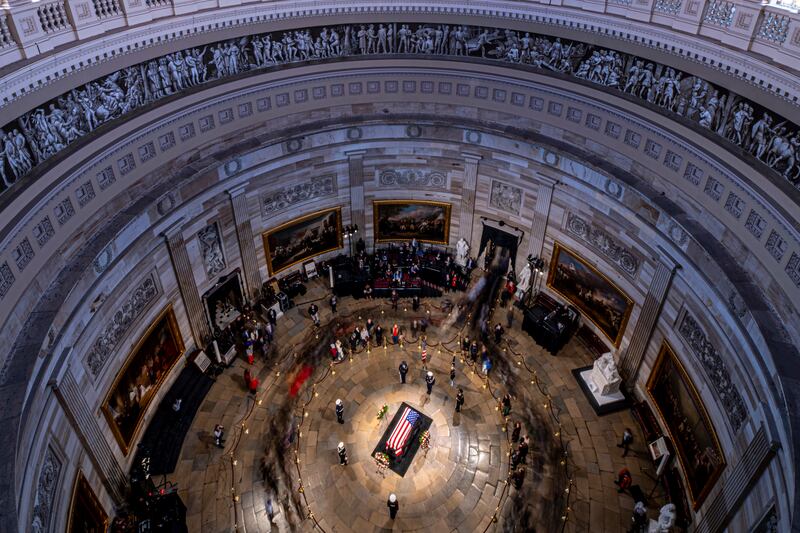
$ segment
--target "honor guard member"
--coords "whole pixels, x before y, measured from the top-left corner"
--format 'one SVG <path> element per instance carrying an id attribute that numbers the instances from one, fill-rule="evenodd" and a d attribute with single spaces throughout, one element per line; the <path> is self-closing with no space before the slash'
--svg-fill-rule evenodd
<path id="1" fill-rule="evenodd" d="M 343 403 L 341 399 L 337 399 L 335 409 L 337 420 L 340 424 L 344 424 L 344 420 L 343 416 L 344 410 Z"/>

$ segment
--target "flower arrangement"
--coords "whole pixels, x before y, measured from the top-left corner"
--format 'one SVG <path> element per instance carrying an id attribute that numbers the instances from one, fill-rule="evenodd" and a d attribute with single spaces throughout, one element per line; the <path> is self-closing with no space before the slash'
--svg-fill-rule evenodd
<path id="1" fill-rule="evenodd" d="M 388 405 L 384 404 L 378 412 L 377 414 L 377 418 L 378 420 L 382 420 L 386 415 L 388 411 Z"/>
<path id="2" fill-rule="evenodd" d="M 430 432 L 426 430 L 420 435 L 419 439 L 420 447 L 424 449 L 428 449 L 430 446 Z"/>
<path id="3" fill-rule="evenodd" d="M 388 468 L 390 460 L 388 455 L 383 452 L 377 452 L 374 456 L 376 462 L 379 468 Z"/>

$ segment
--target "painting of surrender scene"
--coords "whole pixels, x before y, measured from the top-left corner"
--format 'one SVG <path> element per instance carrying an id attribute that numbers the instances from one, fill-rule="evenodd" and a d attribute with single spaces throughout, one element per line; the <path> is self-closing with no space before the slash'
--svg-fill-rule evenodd
<path id="1" fill-rule="evenodd" d="M 270 275 L 274 275 L 296 264 L 320 254 L 341 248 L 343 244 L 341 210 L 340 206 L 335 208 L 319 211 L 288 222 L 266 232 L 262 236 Z"/>
<path id="2" fill-rule="evenodd" d="M 121 448 L 126 455 L 141 423 L 148 406 L 172 368 L 182 355 L 184 346 L 173 310 L 170 305 L 164 310 L 139 341 L 124 364 L 102 406 L 102 410 Z"/>
<path id="3" fill-rule="evenodd" d="M 446 203 L 418 201 L 414 202 L 404 201 L 374 201 L 373 206 L 373 219 L 375 235 L 375 242 L 382 242 L 401 241 L 415 239 L 422 242 L 438 244 L 447 244 L 449 240 L 449 233 L 451 205 Z"/>
<path id="4" fill-rule="evenodd" d="M 711 421 L 699 396 L 691 380 L 670 346 L 664 341 L 647 385 L 647 391 L 664 423 L 675 446 L 688 486 L 694 510 L 698 509 L 720 475 L 725 466 L 723 454 Z"/>
<path id="5" fill-rule="evenodd" d="M 574 305 L 611 340 L 615 347 L 619 346 L 629 317 L 633 307 L 633 301 L 613 283 L 585 260 L 556 241 L 548 277 L 547 286 L 555 291 Z"/>

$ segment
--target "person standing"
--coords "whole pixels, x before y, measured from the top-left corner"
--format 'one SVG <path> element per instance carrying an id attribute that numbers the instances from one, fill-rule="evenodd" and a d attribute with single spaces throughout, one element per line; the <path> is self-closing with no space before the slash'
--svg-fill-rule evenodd
<path id="1" fill-rule="evenodd" d="M 495 343 L 499 344 L 501 342 L 503 333 L 504 333 L 504 329 L 500 323 L 499 322 L 495 325 L 494 330 L 494 335 Z"/>
<path id="2" fill-rule="evenodd" d="M 618 493 L 621 493 L 630 488 L 632 484 L 632 477 L 630 472 L 627 468 L 623 468 L 619 471 L 617 480 L 614 481 L 615 484 L 619 486 Z"/>
<path id="3" fill-rule="evenodd" d="M 277 319 L 277 313 L 274 308 L 270 308 L 267 314 L 269 323 L 274 327 L 276 325 Z"/>
<path id="4" fill-rule="evenodd" d="M 475 363 L 478 355 L 478 345 L 477 341 L 473 341 L 470 346 L 469 351 L 470 358 L 473 363 Z"/>
<path id="5" fill-rule="evenodd" d="M 224 426 L 217 424 L 214 429 L 213 433 L 215 445 L 220 448 L 224 448 Z"/>
<path id="6" fill-rule="evenodd" d="M 514 311 L 513 304 L 509 306 L 509 307 L 506 314 L 507 325 L 507 329 L 511 329 L 513 324 L 514 316 Z"/>
<path id="7" fill-rule="evenodd" d="M 648 528 L 649 522 L 646 508 L 643 502 L 640 501 L 635 504 L 631 520 L 632 520 L 632 525 L 628 532 L 629 533 L 645 533 Z"/>
<path id="8" fill-rule="evenodd" d="M 401 381 L 401 385 L 406 383 L 406 377 L 408 370 L 408 365 L 404 359 L 399 366 L 399 372 Z"/>
<path id="9" fill-rule="evenodd" d="M 398 304 L 399 298 L 398 294 L 396 290 L 392 290 L 391 297 L 391 301 L 392 309 L 396 311 L 398 308 Z"/>
<path id="10" fill-rule="evenodd" d="M 415 294 L 412 299 L 412 307 L 413 311 L 417 312 L 420 306 L 420 300 L 419 295 Z"/>
<path id="11" fill-rule="evenodd" d="M 452 363 L 451 365 L 450 374 L 450 384 L 451 388 L 454 387 L 454 383 L 456 375 L 455 364 L 456 363 Z"/>
<path id="12" fill-rule="evenodd" d="M 258 387 L 260 383 L 259 379 L 254 375 L 253 375 L 250 380 L 249 385 L 249 390 L 251 394 L 256 395 L 258 391 Z"/>
<path id="13" fill-rule="evenodd" d="M 396 495 L 392 493 L 390 494 L 387 502 L 387 506 L 389 509 L 390 518 L 393 519 L 395 518 L 399 509 L 399 504 Z"/>
<path id="14" fill-rule="evenodd" d="M 518 451 L 520 454 L 520 463 L 526 463 L 526 459 L 529 451 L 528 437 L 522 437 L 519 442 Z"/>
<path id="15" fill-rule="evenodd" d="M 525 474 L 525 468 L 521 465 L 516 468 L 511 476 L 514 487 L 518 490 L 520 490 L 522 486 L 524 480 Z"/>
<path id="16" fill-rule="evenodd" d="M 338 423 L 342 424 L 344 423 L 344 419 L 343 415 L 344 411 L 343 403 L 341 399 L 337 399 L 335 403 L 335 410 Z"/>
<path id="17" fill-rule="evenodd" d="M 399 326 L 395 323 L 393 326 L 391 333 L 392 337 L 393 344 L 397 345 L 399 341 L 400 329 L 399 331 Z"/>
<path id="18" fill-rule="evenodd" d="M 345 446 L 343 442 L 339 442 L 337 449 L 338 454 L 341 467 L 348 464 L 348 460 L 347 453 Z"/>
<path id="19" fill-rule="evenodd" d="M 617 447 L 623 448 L 623 453 L 622 457 L 626 457 L 629 450 L 629 446 L 633 441 L 633 435 L 630 429 L 626 428 L 623 433 L 620 444 L 617 445 Z"/>
<path id="20" fill-rule="evenodd" d="M 383 343 L 383 330 L 381 326 L 377 325 L 375 328 L 375 338 L 376 346 L 381 346 Z"/>
<path id="21" fill-rule="evenodd" d="M 459 388 L 457 393 L 455 405 L 455 411 L 460 413 L 465 400 L 463 390 Z"/>
<path id="22" fill-rule="evenodd" d="M 433 385 L 435 384 L 435 378 L 432 371 L 428 371 L 425 379 L 427 388 L 427 393 L 429 396 L 432 392 Z"/>
<path id="23" fill-rule="evenodd" d="M 520 435 L 521 431 L 521 423 L 518 421 L 514 423 L 514 427 L 512 431 L 512 433 L 511 442 L 514 443 L 519 442 Z"/>
<path id="24" fill-rule="evenodd" d="M 337 306 L 338 300 L 337 302 L 337 297 L 334 293 L 329 300 L 329 301 L 331 309 L 334 314 L 337 312 Z"/>
<path id="25" fill-rule="evenodd" d="M 319 312 L 318 306 L 316 304 L 312 303 L 309 307 L 308 311 L 309 315 L 312 319 L 313 320 L 315 325 L 318 326 L 320 325 L 320 321 L 318 312 Z"/>
<path id="26" fill-rule="evenodd" d="M 506 393 L 502 399 L 502 413 L 504 417 L 510 416 L 509 415 L 511 411 L 511 399 L 510 394 Z"/>

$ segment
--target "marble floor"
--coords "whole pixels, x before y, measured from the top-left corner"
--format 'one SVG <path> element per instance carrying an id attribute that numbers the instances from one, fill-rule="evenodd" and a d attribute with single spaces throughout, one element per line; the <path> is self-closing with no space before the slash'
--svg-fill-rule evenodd
<path id="1" fill-rule="evenodd" d="M 466 401 L 462 413 L 454 413 L 455 388 L 449 386 L 449 367 L 460 333 L 454 326 L 432 325 L 427 332 L 431 369 L 438 377 L 431 396 L 427 396 L 418 342 L 361 351 L 333 366 L 327 358 L 314 361 L 310 354 L 328 337 L 332 328 L 373 319 L 388 330 L 394 322 L 407 326 L 412 318 L 430 312 L 431 324 L 447 324 L 439 299 L 425 299 L 418 314 L 403 306 L 392 312 L 387 301 L 341 298 L 336 316 L 331 313 L 322 281 L 313 281 L 307 294 L 278 321 L 276 353 L 252 366 L 262 381 L 256 397 L 246 392 L 242 377 L 247 364 L 242 358 L 220 376 L 201 407 L 186 440 L 173 476 L 186 507 L 189 532 L 343 531 L 460 531 L 571 531 L 620 532 L 629 529 L 634 500 L 628 493 L 618 493 L 613 482 L 619 469 L 627 467 L 646 496 L 654 488 L 652 464 L 632 415 L 626 410 L 598 418 L 569 371 L 592 362 L 588 351 L 574 339 L 555 357 L 543 351 L 519 328 L 520 314 L 493 356 L 494 367 L 487 379 L 464 363 L 456 350 L 456 387 L 463 387 Z M 371 453 L 400 404 L 405 401 L 432 418 L 430 449 L 418 451 L 405 477 L 378 468 Z M 519 420 L 532 441 L 521 491 L 507 482 L 510 445 L 506 425 Z M 317 330 L 304 314 L 311 300 L 320 300 L 322 326 Z M 616 445 L 626 426 L 634 431 L 635 441 L 627 458 Z M 217 422 L 227 427 L 225 449 L 215 448 L 211 432 Z M 508 422 L 498 409 L 499 399 L 508 391 L 514 399 Z M 393 491 L 401 505 L 397 518 L 391 520 L 385 502 Z M 655 489 L 648 507 L 652 518 L 664 501 L 660 487 Z M 288 393 L 305 366 L 310 375 L 295 397 Z M 341 441 L 346 445 L 350 464 L 340 467 L 335 446 Z M 345 403 L 344 425 L 337 423 L 333 406 L 338 397 Z M 407 383 L 401 385 L 397 369 L 402 359 L 410 365 Z M 389 409 L 385 420 L 376 417 L 384 403 Z"/>

